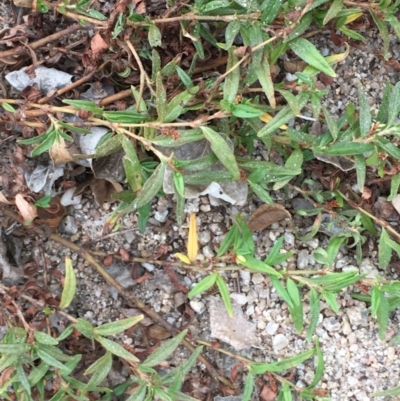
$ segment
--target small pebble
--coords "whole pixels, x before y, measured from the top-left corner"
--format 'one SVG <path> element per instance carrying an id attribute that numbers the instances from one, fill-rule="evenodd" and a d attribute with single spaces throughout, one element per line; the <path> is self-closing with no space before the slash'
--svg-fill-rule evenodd
<path id="1" fill-rule="evenodd" d="M 274 322 L 269 322 L 266 327 L 266 332 L 270 335 L 274 335 L 278 329 L 280 325 Z"/>
<path id="2" fill-rule="evenodd" d="M 168 215 L 168 210 L 165 210 L 161 212 L 160 211 L 156 211 L 154 214 L 154 218 L 158 221 L 162 223 L 164 223 Z"/>
<path id="3" fill-rule="evenodd" d="M 298 252 L 297 259 L 297 268 L 300 269 L 305 269 L 308 265 L 309 252 L 306 250 L 302 250 Z"/>
<path id="4" fill-rule="evenodd" d="M 205 310 L 205 306 L 203 302 L 194 300 L 191 300 L 190 303 L 191 308 L 197 313 L 202 314 Z"/>
<path id="5" fill-rule="evenodd" d="M 289 342 L 289 340 L 282 334 L 277 334 L 273 339 L 273 347 L 275 351 L 276 352 L 277 352 L 283 349 L 288 346 Z"/>

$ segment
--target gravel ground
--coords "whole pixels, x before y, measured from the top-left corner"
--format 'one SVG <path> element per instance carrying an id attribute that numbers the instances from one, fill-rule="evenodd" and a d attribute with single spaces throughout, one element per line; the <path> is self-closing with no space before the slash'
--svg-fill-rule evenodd
<path id="1" fill-rule="evenodd" d="M 316 332 L 325 358 L 325 372 L 319 388 L 327 391 L 333 401 L 344 400 L 370 401 L 373 392 L 399 385 L 400 368 L 399 346 L 389 346 L 378 339 L 378 327 L 365 304 L 350 298 L 350 290 L 340 294 L 338 301 L 341 311 L 336 315 L 323 303 Z M 175 223 L 174 200 L 170 197 L 161 198 L 153 203 L 150 221 L 144 235 L 137 231 L 137 217 L 131 214 L 126 217 L 120 234 L 101 240 L 102 227 L 110 211 L 99 208 L 86 192 L 80 205 L 70 206 L 61 227 L 63 235 L 88 248 L 109 253 L 120 253 L 122 248 L 131 256 L 151 258 L 163 247 L 169 255 L 179 251 L 184 252 L 188 229 L 186 224 L 181 228 Z M 296 334 L 287 306 L 276 293 L 267 277 L 242 271 L 225 274 L 231 290 L 231 297 L 243 312 L 243 317 L 249 324 L 247 338 L 238 338 L 236 344 L 252 344 L 245 349 L 239 350 L 222 342 L 223 347 L 255 361 L 267 362 L 295 355 L 313 346 L 305 341 L 305 336 Z M 399 71 L 387 65 L 375 55 L 383 47 L 375 29 L 367 29 L 368 41 L 359 48 L 351 47 L 350 56 L 336 68 L 337 78 L 326 88 L 330 90 L 323 103 L 333 115 L 340 116 L 348 103 L 357 103 L 357 85 L 361 83 L 373 108 L 379 103 L 386 81 L 397 83 Z M 151 264 L 135 265 L 118 261 L 115 257 L 107 269 L 119 282 L 162 315 L 171 324 L 182 325 L 182 315 L 179 308 L 187 297 L 171 281 L 165 270 Z M 74 302 L 68 312 L 98 325 L 138 313 L 126 306 L 116 292 L 108 286 L 92 267 L 76 254 L 71 254 L 78 280 L 78 291 Z M 260 204 L 254 198 L 241 208 L 221 202 L 218 206 L 211 205 L 208 197 L 202 197 L 186 206 L 197 213 L 200 246 L 199 259 L 208 259 L 215 255 L 216 247 L 230 227 L 234 215 L 239 213 L 248 217 Z M 265 257 L 278 237 L 285 236 L 284 249 L 294 251 L 294 255 L 281 265 L 287 268 L 320 269 L 312 255 L 315 248 L 328 244 L 329 238 L 322 234 L 307 242 L 298 241 L 288 223 L 283 221 L 254 236 L 258 256 Z M 194 315 L 189 327 L 194 335 L 208 341 L 216 340 L 210 335 L 216 332 L 215 319 L 222 312 L 218 300 L 213 294 L 192 299 L 189 303 Z M 378 275 L 376 247 L 371 242 L 369 255 L 363 259 L 361 266 L 357 266 L 354 255 L 344 249 L 339 252 L 335 267 L 342 270 L 357 269 L 362 273 L 368 272 L 372 277 Z M 63 269 L 63 259 L 70 252 L 58 244 L 47 242 L 44 250 L 52 267 Z M 312 382 L 314 375 L 314 361 L 307 361 L 293 370 L 296 386 L 305 387 Z M 275 192 L 273 199 L 282 204 L 292 213 L 304 205 L 304 199 L 290 189 L 286 197 L 283 192 Z M 209 350 L 206 354 L 227 376 L 234 363 L 233 359 Z M 179 282 L 189 288 L 203 276 L 175 267 Z M 343 53 L 344 47 L 334 47 L 325 35 L 320 35 L 314 43 L 326 53 Z M 398 310 L 391 314 L 387 341 L 396 334 L 400 314 Z M 305 232 L 313 224 L 310 220 L 295 216 L 295 225 Z M 121 338 L 126 344 L 140 346 L 141 336 L 136 331 L 132 336 Z M 393 37 L 391 50 L 393 58 L 397 60 L 400 54 L 400 43 Z M 149 278 L 138 285 L 131 277 L 132 268 L 139 276 L 149 272 Z M 125 373 L 123 367 L 113 380 L 114 385 L 123 379 Z M 26 240 L 24 252 L 36 251 L 35 245 Z M 306 315 L 305 324 L 307 328 L 309 307 L 306 302 L 304 309 Z M 55 293 L 60 290 L 58 286 L 49 279 Z M 177 362 L 186 355 L 178 353 L 174 357 Z M 265 157 L 265 152 L 258 148 L 256 152 Z M 304 293 L 302 298 L 307 300 L 308 294 Z M 108 205 L 107 209 L 113 209 L 115 205 Z M 387 399 L 378 396 L 377 401 Z M 394 272 L 391 278 L 398 278 Z M 291 78 L 288 72 L 286 78 Z"/>

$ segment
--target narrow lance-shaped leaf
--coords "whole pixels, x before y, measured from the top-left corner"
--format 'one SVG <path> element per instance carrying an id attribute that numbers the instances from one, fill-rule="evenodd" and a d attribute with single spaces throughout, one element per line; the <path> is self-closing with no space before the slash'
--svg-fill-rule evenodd
<path id="1" fill-rule="evenodd" d="M 119 320 L 111 323 L 107 323 L 97 327 L 94 330 L 95 333 L 99 335 L 106 336 L 114 335 L 122 332 L 133 326 L 142 320 L 145 317 L 142 315 L 132 317 L 128 318 Z"/>
<path id="2" fill-rule="evenodd" d="M 156 79 L 156 93 L 157 97 L 156 99 L 156 103 L 158 118 L 159 122 L 164 122 L 167 112 L 167 97 L 166 90 L 165 90 L 162 77 L 161 72 L 157 72 Z"/>
<path id="3" fill-rule="evenodd" d="M 338 13 L 342 10 L 343 6 L 343 0 L 334 0 L 331 5 L 328 11 L 323 20 L 323 25 L 325 25 L 332 19 L 336 17 Z"/>
<path id="4" fill-rule="evenodd" d="M 276 100 L 274 94 L 274 89 L 270 66 L 267 54 L 264 51 L 263 59 L 261 63 L 253 63 L 254 70 L 268 100 L 270 105 L 274 109 L 276 106 Z"/>
<path id="5" fill-rule="evenodd" d="M 159 29 L 155 23 L 151 23 L 149 28 L 148 39 L 149 42 L 151 47 L 154 47 L 161 46 L 162 42 L 161 41 L 161 33 Z"/>
<path id="6" fill-rule="evenodd" d="M 92 387 L 95 387 L 101 383 L 107 376 L 111 368 L 112 364 L 112 357 L 110 352 L 105 352 L 107 353 L 93 363 L 84 373 L 86 375 L 93 374 L 89 381 L 86 385 L 84 391 Z"/>
<path id="7" fill-rule="evenodd" d="M 203 278 L 200 282 L 195 285 L 189 293 L 187 297 L 192 298 L 195 296 L 205 292 L 206 291 L 212 287 L 213 287 L 216 281 L 218 273 L 213 273 Z"/>
<path id="8" fill-rule="evenodd" d="M 360 131 L 361 137 L 366 137 L 370 129 L 372 121 L 371 113 L 369 104 L 365 93 L 360 84 L 359 89 L 359 96 L 358 94 L 359 102 L 359 119 Z"/>
<path id="9" fill-rule="evenodd" d="M 333 117 L 325 107 L 322 107 L 327 125 L 330 132 L 334 141 L 336 141 L 338 136 L 339 130 L 337 123 L 334 119 Z"/>
<path id="10" fill-rule="evenodd" d="M 153 173 L 143 186 L 141 191 L 136 199 L 132 203 L 128 208 L 130 210 L 135 210 L 142 207 L 148 203 L 156 196 L 158 192 L 161 188 L 163 183 L 165 172 L 166 167 L 164 163 L 161 162 L 157 167 Z"/>
<path id="11" fill-rule="evenodd" d="M 300 58 L 312 66 L 323 72 L 327 75 L 332 77 L 336 77 L 335 72 L 313 44 L 306 39 L 302 38 L 297 38 L 289 43 L 289 46 L 294 53 Z"/>
<path id="12" fill-rule="evenodd" d="M 388 299 L 383 292 L 380 293 L 381 297 L 377 313 L 377 320 L 379 328 L 379 337 L 383 342 L 385 339 L 389 321 L 389 306 Z"/>
<path id="13" fill-rule="evenodd" d="M 310 322 L 309 326 L 307 330 L 307 335 L 306 337 L 307 341 L 311 341 L 313 335 L 317 326 L 319 320 L 320 308 L 320 300 L 319 295 L 316 290 L 312 287 L 310 294 Z"/>
<path id="14" fill-rule="evenodd" d="M 201 127 L 201 128 L 206 139 L 210 142 L 211 148 L 220 161 L 224 166 L 232 175 L 234 180 L 238 180 L 240 177 L 240 171 L 238 166 L 233 152 L 227 143 L 220 134 L 216 132 L 212 129 L 208 127 Z"/>
<path id="15" fill-rule="evenodd" d="M 229 294 L 229 290 L 227 285 L 223 278 L 218 274 L 216 279 L 216 283 L 218 287 L 220 293 L 226 309 L 228 313 L 229 317 L 233 318 L 233 310 L 232 305 Z"/>
<path id="16" fill-rule="evenodd" d="M 115 355 L 130 361 L 137 362 L 139 362 L 139 359 L 123 347 L 117 343 L 106 338 L 97 335 L 96 340 L 101 344 L 102 344 L 105 349 Z"/>
<path id="17" fill-rule="evenodd" d="M 230 103 L 234 103 L 238 90 L 239 86 L 240 74 L 240 68 L 238 65 L 233 71 L 229 73 L 225 79 L 223 87 L 223 99 Z M 227 72 L 238 62 L 238 57 L 234 53 L 234 49 L 230 47 L 228 53 Z"/>
<path id="18" fill-rule="evenodd" d="M 360 192 L 363 193 L 366 176 L 366 164 L 365 159 L 363 155 L 355 155 L 355 163 L 357 178 L 357 185 Z"/>
<path id="19" fill-rule="evenodd" d="M 76 276 L 73 268 L 71 259 L 67 256 L 65 259 L 65 275 L 64 286 L 61 297 L 61 301 L 59 307 L 60 309 L 64 309 L 68 307 L 71 303 L 75 295 L 76 291 Z"/>
<path id="20" fill-rule="evenodd" d="M 129 138 L 122 136 L 122 146 L 125 152 L 125 156 L 123 158 L 123 162 L 126 175 L 129 184 L 131 188 L 134 192 L 141 190 L 142 184 L 141 165 L 134 147 Z"/>
<path id="21" fill-rule="evenodd" d="M 392 94 L 389 105 L 388 112 L 388 126 L 390 126 L 394 124 L 396 119 L 397 119 L 400 111 L 400 82 L 397 82 L 393 89 Z"/>
<path id="22" fill-rule="evenodd" d="M 148 367 L 153 367 L 159 364 L 169 357 L 176 349 L 185 337 L 188 330 L 183 330 L 181 333 L 169 340 L 168 340 L 160 347 L 149 356 L 146 360 L 142 362 L 141 366 Z"/>

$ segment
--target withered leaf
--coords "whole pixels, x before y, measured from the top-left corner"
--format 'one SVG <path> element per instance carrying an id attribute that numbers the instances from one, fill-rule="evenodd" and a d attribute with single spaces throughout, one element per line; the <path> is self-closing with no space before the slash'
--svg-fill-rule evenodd
<path id="1" fill-rule="evenodd" d="M 61 136 L 60 138 L 53 143 L 53 144 L 49 151 L 49 154 L 55 166 L 56 165 L 66 163 L 73 161 L 73 158 L 66 146 L 65 141 Z"/>
<path id="2" fill-rule="evenodd" d="M 43 224 L 49 227 L 52 231 L 56 230 L 66 213 L 66 208 L 60 203 L 60 198 L 57 196 L 50 200 L 50 207 L 46 208 L 41 208 L 39 207 L 37 211 L 38 215 L 37 224 Z"/>
<path id="3" fill-rule="evenodd" d="M 290 213 L 281 205 L 277 204 L 273 205 L 268 205 L 266 204 L 259 207 L 250 217 L 248 224 L 250 230 L 254 232 L 263 230 L 268 227 L 274 223 L 286 218 L 291 218 Z"/>
<path id="4" fill-rule="evenodd" d="M 17 194 L 15 198 L 15 204 L 25 223 L 29 223 L 37 217 L 37 211 L 35 206 L 27 201 L 22 194 Z"/>

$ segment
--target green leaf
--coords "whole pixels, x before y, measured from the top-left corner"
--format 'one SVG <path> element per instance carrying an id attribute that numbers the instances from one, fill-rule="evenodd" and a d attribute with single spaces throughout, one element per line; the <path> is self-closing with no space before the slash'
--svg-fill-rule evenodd
<path id="1" fill-rule="evenodd" d="M 123 135 L 122 140 L 122 146 L 125 152 L 123 159 L 124 168 L 127 180 L 133 192 L 136 192 L 141 189 L 142 185 L 142 181 L 141 166 L 136 152 L 130 139 Z"/>
<path id="2" fill-rule="evenodd" d="M 96 340 L 101 344 L 102 344 L 105 349 L 115 355 L 127 360 L 135 362 L 139 362 L 139 359 L 116 342 L 112 341 L 100 336 L 96 336 Z"/>
<path id="3" fill-rule="evenodd" d="M 385 60 L 388 60 L 388 54 L 390 41 L 389 36 L 389 32 L 386 23 L 380 19 L 380 17 L 374 12 L 372 8 L 369 8 L 369 11 L 375 23 L 378 28 L 380 35 L 381 38 L 383 42 L 383 46 L 382 53 Z"/>
<path id="4" fill-rule="evenodd" d="M 320 347 L 318 339 L 317 338 L 316 345 L 317 366 L 316 368 L 314 377 L 312 383 L 306 388 L 311 389 L 315 388 L 322 378 L 324 373 L 325 365 L 323 354 Z"/>
<path id="5" fill-rule="evenodd" d="M 217 272 L 212 274 L 205 277 L 198 283 L 192 288 L 188 295 L 189 299 L 190 298 L 196 297 L 195 296 L 205 292 L 212 287 L 213 287 L 216 282 L 218 276 Z"/>
<path id="6" fill-rule="evenodd" d="M 330 133 L 331 133 L 333 140 L 336 141 L 338 137 L 339 132 L 339 128 L 336 121 L 335 121 L 333 117 L 325 107 L 322 107 L 325 118 L 325 122 L 326 122 Z M 343 0 L 339 0 L 341 1 Z"/>
<path id="7" fill-rule="evenodd" d="M 294 308 L 294 304 L 286 289 L 284 288 L 279 279 L 275 277 L 271 277 L 271 282 L 273 286 L 277 292 L 280 297 L 287 303 L 290 308 Z"/>
<path id="8" fill-rule="evenodd" d="M 99 385 L 107 376 L 111 369 L 112 365 L 112 356 L 110 352 L 106 352 L 103 356 L 93 363 L 84 373 L 86 375 L 92 374 L 92 376 L 86 385 L 83 392 L 91 388 Z"/>
<path id="9" fill-rule="evenodd" d="M 254 387 L 254 383 L 255 379 L 253 374 L 249 372 L 246 377 L 246 378 L 243 391 L 242 400 L 243 401 L 250 401 L 251 397 L 253 393 Z"/>
<path id="10" fill-rule="evenodd" d="M 237 224 L 233 224 L 228 232 L 223 239 L 218 250 L 217 257 L 219 257 L 223 256 L 234 243 L 239 236 L 239 229 Z"/>
<path id="11" fill-rule="evenodd" d="M 14 113 L 16 112 L 16 109 L 8 103 L 6 102 L 2 102 L 1 104 L 4 109 L 5 110 L 9 112 Z"/>
<path id="12" fill-rule="evenodd" d="M 239 21 L 235 20 L 231 21 L 230 21 L 226 28 L 225 33 L 225 43 L 220 45 L 223 49 L 228 50 L 232 45 L 236 37 L 239 32 L 241 25 Z"/>
<path id="13" fill-rule="evenodd" d="M 369 131 L 371 126 L 372 120 L 370 109 L 370 107 L 367 99 L 365 93 L 362 88 L 360 84 L 358 89 L 359 107 L 359 119 L 360 131 L 361 137 L 366 137 Z"/>
<path id="14" fill-rule="evenodd" d="M 132 124 L 141 123 L 148 119 L 148 116 L 144 114 L 133 112 L 135 111 L 129 110 L 126 110 L 122 111 L 107 111 L 103 113 L 103 117 L 107 120 L 111 122 L 119 123 L 124 124 Z"/>
<path id="15" fill-rule="evenodd" d="M 156 137 L 151 140 L 152 143 L 158 146 L 169 147 L 177 147 L 186 144 L 202 140 L 204 136 L 201 129 L 191 129 L 187 130 L 178 130 L 176 136 L 161 135 Z"/>
<path id="16" fill-rule="evenodd" d="M 159 122 L 164 122 L 164 120 L 167 114 L 167 95 L 164 86 L 161 73 L 157 71 L 156 78 L 156 99 L 157 113 Z"/>
<path id="17" fill-rule="evenodd" d="M 302 16 L 302 17 L 300 21 L 296 22 L 293 29 L 289 34 L 285 40 L 284 38 L 284 43 L 290 42 L 292 40 L 297 38 L 303 34 L 309 27 L 313 21 L 313 14 L 309 12 Z"/>
<path id="18" fill-rule="evenodd" d="M 310 296 L 310 322 L 309 326 L 307 330 L 307 334 L 306 339 L 310 342 L 317 326 L 318 325 L 320 310 L 320 300 L 319 295 L 315 289 L 311 287 Z"/>
<path id="19" fill-rule="evenodd" d="M 240 118 L 253 118 L 261 116 L 265 113 L 264 112 L 260 110 L 245 104 L 240 104 L 236 105 L 233 105 L 229 108 L 233 116 Z"/>
<path id="20" fill-rule="evenodd" d="M 274 93 L 274 88 L 269 61 L 267 55 L 264 53 L 262 61 L 257 63 L 255 59 L 252 64 L 257 78 L 260 83 L 269 102 L 272 108 L 275 108 L 276 104 Z"/>
<path id="21" fill-rule="evenodd" d="M 184 112 L 186 104 L 191 101 L 200 88 L 198 85 L 182 92 L 174 97 L 168 105 L 166 111 L 165 117 L 163 121 L 166 122 L 170 122 L 174 121 Z"/>
<path id="22" fill-rule="evenodd" d="M 389 239 L 390 239 L 385 229 L 383 227 L 382 230 L 379 242 L 378 253 L 378 263 L 380 268 L 382 269 L 386 269 L 389 265 L 390 261 L 392 257 L 392 248 L 389 243 Z"/>
<path id="23" fill-rule="evenodd" d="M 380 289 L 379 285 L 375 285 L 372 289 L 371 294 L 371 316 L 376 317 L 378 309 L 380 304 L 382 292 Z"/>
<path id="24" fill-rule="evenodd" d="M 50 366 L 61 369 L 62 370 L 67 370 L 68 368 L 54 357 L 44 350 L 41 345 L 40 345 L 35 348 L 37 354 L 40 358 L 43 361 Z"/>
<path id="25" fill-rule="evenodd" d="M 113 335 L 124 332 L 124 331 L 140 322 L 144 317 L 143 315 L 138 315 L 136 316 L 119 320 L 111 323 L 107 323 L 97 327 L 94 330 L 95 334 L 103 336 L 108 336 Z"/>
<path id="26" fill-rule="evenodd" d="M 173 179 L 175 188 L 179 195 L 184 198 L 185 196 L 185 187 L 184 180 L 182 175 L 179 170 L 174 170 L 173 173 Z"/>
<path id="27" fill-rule="evenodd" d="M 391 181 L 391 188 L 389 198 L 388 196 L 387 201 L 391 201 L 395 198 L 399 191 L 400 181 L 400 174 L 395 174 L 397 175 L 392 176 Z"/>
<path id="28" fill-rule="evenodd" d="M 281 273 L 280 273 L 272 267 L 261 261 L 250 255 L 246 255 L 244 256 L 245 260 L 240 260 L 240 264 L 244 265 L 250 269 L 264 273 L 278 278 L 282 277 Z"/>
<path id="29" fill-rule="evenodd" d="M 57 131 L 52 131 L 54 132 L 49 133 L 46 138 L 42 141 L 40 145 L 39 144 L 36 148 L 35 147 L 31 153 L 31 157 L 35 157 L 43 153 L 51 148 L 58 137 Z"/>
<path id="30" fill-rule="evenodd" d="M 161 32 L 155 23 L 151 23 L 149 27 L 148 38 L 149 43 L 151 47 L 156 47 L 161 46 L 162 42 Z"/>
<path id="31" fill-rule="evenodd" d="M 229 289 L 226 283 L 222 277 L 218 274 L 217 273 L 216 283 L 220 293 L 225 306 L 228 313 L 229 317 L 233 318 L 233 310 L 232 305 L 229 294 Z"/>
<path id="32" fill-rule="evenodd" d="M 24 140 L 18 139 L 17 142 L 19 144 L 26 145 L 30 145 L 42 142 L 43 141 L 53 132 L 53 127 L 49 127 L 52 129 L 50 129 L 45 133 L 38 136 L 32 137 L 33 138 L 23 139 Z"/>
<path id="33" fill-rule="evenodd" d="M 342 10 L 343 6 L 343 0 L 334 0 L 331 5 L 328 11 L 323 20 L 323 24 L 324 26 L 331 20 L 336 17 L 338 13 Z"/>
<path id="34" fill-rule="evenodd" d="M 332 156 L 361 155 L 366 152 L 372 151 L 375 146 L 369 143 L 353 142 L 338 142 L 327 148 L 323 149 L 316 149 L 316 152 L 319 153 Z"/>
<path id="35" fill-rule="evenodd" d="M 238 90 L 239 86 L 240 74 L 240 68 L 238 65 L 233 71 L 229 73 L 225 79 L 223 87 L 223 100 L 224 100 L 230 103 L 234 103 Z M 228 51 L 228 60 L 226 68 L 228 72 L 238 61 L 238 57 L 234 53 L 234 49 L 230 48 Z M 239 26 L 240 28 L 240 24 L 238 22 Z"/>
<path id="36" fill-rule="evenodd" d="M 102 115 L 103 113 L 103 108 L 98 107 L 94 102 L 86 100 L 78 100 L 64 99 L 63 102 L 64 103 L 72 106 L 79 110 L 83 109 L 91 112 L 95 114 L 99 114 Z"/>
<path id="37" fill-rule="evenodd" d="M 42 344 L 49 345 L 56 345 L 60 342 L 58 340 L 54 338 L 50 335 L 44 332 L 39 331 L 35 331 L 34 334 L 34 336 L 37 342 Z"/>
<path id="38" fill-rule="evenodd" d="M 78 318 L 76 323 L 74 325 L 77 330 L 86 337 L 90 339 L 92 339 L 95 337 L 94 328 L 92 324 L 81 318 Z"/>
<path id="39" fill-rule="evenodd" d="M 287 280 L 287 291 L 290 297 L 293 302 L 294 307 L 297 306 L 299 306 L 301 303 L 301 299 L 300 294 L 298 288 L 294 282 L 294 281 L 289 278 Z"/>
<path id="40" fill-rule="evenodd" d="M 336 295 L 331 292 L 325 291 L 323 291 L 322 294 L 326 302 L 332 310 L 333 312 L 338 313 L 339 311 L 339 309 L 336 298 Z"/>
<path id="41" fill-rule="evenodd" d="M 379 305 L 377 312 L 377 320 L 379 328 L 379 337 L 381 341 L 384 341 L 386 337 L 386 334 L 389 321 L 389 307 L 388 298 L 386 298 L 385 294 L 381 292 L 381 295 Z"/>
<path id="42" fill-rule="evenodd" d="M 52 198 L 51 195 L 46 195 L 35 202 L 34 204 L 36 207 L 45 208 L 49 208 L 50 206 L 50 202 Z"/>
<path id="43" fill-rule="evenodd" d="M 64 287 L 62 292 L 61 299 L 59 307 L 61 309 L 66 309 L 71 303 L 75 295 L 76 291 L 76 276 L 73 268 L 71 259 L 67 256 L 65 259 L 65 274 Z"/>
<path id="44" fill-rule="evenodd" d="M 35 386 L 44 376 L 47 372 L 49 368 L 49 365 L 44 362 L 42 362 L 37 366 L 32 367 L 32 368 L 28 377 L 28 380 L 31 387 Z"/>
<path id="45" fill-rule="evenodd" d="M 393 396 L 400 395 L 400 386 L 398 386 L 387 390 L 375 392 L 372 396 L 374 397 L 378 397 Z"/>
<path id="46" fill-rule="evenodd" d="M 377 121 L 384 124 L 387 123 L 388 119 L 388 113 L 391 101 L 390 97 L 391 93 L 391 83 L 387 81 L 384 91 L 382 100 L 377 117 Z"/>
<path id="47" fill-rule="evenodd" d="M 126 401 L 141 401 L 145 400 L 145 398 L 147 390 L 147 385 L 144 383 L 143 383 L 139 385 L 129 397 L 129 398 L 126 399 Z"/>
<path id="48" fill-rule="evenodd" d="M 162 347 L 160 347 L 149 356 L 140 366 L 147 367 L 153 367 L 159 364 L 168 358 L 176 349 L 183 340 L 187 334 L 188 330 L 184 330 L 179 334 L 163 343 Z"/>
<path id="49" fill-rule="evenodd" d="M 357 178 L 357 185 L 360 192 L 363 193 L 366 176 L 366 164 L 365 157 L 362 155 L 355 155 L 354 159 L 355 163 Z"/>
<path id="50" fill-rule="evenodd" d="M 282 0 L 265 0 L 260 8 L 262 10 L 262 14 L 260 19 L 263 24 L 268 25 L 275 20 L 276 16 L 277 16 L 282 4 Z"/>
<path id="51" fill-rule="evenodd" d="M 302 38 L 298 38 L 288 43 L 290 48 L 299 58 L 300 58 L 312 66 L 323 72 L 327 75 L 333 77 L 337 77 L 334 71 L 329 64 L 324 58 L 318 51 L 314 45 L 306 39 Z"/>
<path id="52" fill-rule="evenodd" d="M 376 144 L 382 149 L 397 160 L 400 160 L 400 149 L 393 143 L 387 139 L 382 137 L 376 137 L 374 143 Z"/>
<path id="53" fill-rule="evenodd" d="M 234 180 L 238 180 L 240 177 L 240 172 L 233 152 L 227 143 L 220 134 L 216 132 L 212 129 L 208 127 L 201 127 L 201 128 L 206 139 L 210 142 L 211 148 L 220 161 L 224 166 L 232 175 Z"/>
<path id="54" fill-rule="evenodd" d="M 19 383 L 20 383 L 30 397 L 31 394 L 31 388 L 27 377 L 25 373 L 24 368 L 22 363 L 17 363 L 16 366 L 16 371 L 18 378 Z"/>
<path id="55" fill-rule="evenodd" d="M 343 25 L 337 28 L 345 35 L 352 39 L 363 41 L 365 41 L 365 37 L 357 32 L 351 29 L 350 29 Z"/>
<path id="56" fill-rule="evenodd" d="M 274 202 L 268 192 L 259 184 L 255 183 L 249 179 L 248 178 L 247 182 L 250 187 L 254 192 L 263 202 L 267 204 L 272 205 L 274 204 Z"/>
<path id="57" fill-rule="evenodd" d="M 147 204 L 156 196 L 158 192 L 162 187 L 163 182 L 166 168 L 165 164 L 161 162 L 150 177 L 145 183 L 142 188 L 142 189 L 136 199 L 129 205 L 127 209 L 131 211 L 138 209 Z"/>

